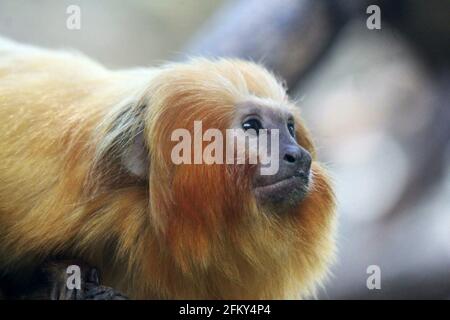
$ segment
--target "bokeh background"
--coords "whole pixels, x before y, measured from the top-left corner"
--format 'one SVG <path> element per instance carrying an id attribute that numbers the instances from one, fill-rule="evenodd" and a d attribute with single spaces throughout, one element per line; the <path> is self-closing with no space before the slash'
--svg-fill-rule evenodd
<path id="1" fill-rule="evenodd" d="M 217 56 L 236 56 L 261 62 L 285 79 L 291 94 L 298 102 L 319 146 L 319 157 L 330 168 L 336 188 L 340 226 L 338 238 L 339 254 L 330 278 L 319 291 L 318 299 L 383 299 L 450 298 L 450 0 L 352 1 L 324 0 L 130 0 L 125 2 L 118 0 L 0 0 L 0 35 L 23 42 L 51 48 L 77 49 L 112 68 L 158 65 L 167 60 L 182 60 L 194 55 Z M 67 7 L 77 4 L 81 10 L 81 30 L 70 30 L 66 27 Z M 366 7 L 375 3 L 381 10 L 381 30 L 368 30 Z M 370 265 L 379 265 L 381 273 L 381 290 L 369 290 L 366 285 Z"/>

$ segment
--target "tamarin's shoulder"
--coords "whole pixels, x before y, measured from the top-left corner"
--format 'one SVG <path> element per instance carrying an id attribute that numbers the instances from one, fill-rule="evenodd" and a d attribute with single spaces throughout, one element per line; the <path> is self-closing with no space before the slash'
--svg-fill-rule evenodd
<path id="1" fill-rule="evenodd" d="M 51 119 L 53 123 L 60 121 L 64 123 L 68 117 L 77 123 L 85 119 L 92 122 L 99 116 L 142 88 L 148 83 L 152 73 L 152 69 L 118 70 L 110 70 L 94 60 L 76 51 L 47 49 L 17 43 L 8 39 L 0 38 L 0 103 L 1 109 L 0 114 L 5 113 L 11 115 L 21 113 L 20 122 L 25 122 L 29 119 Z M 61 124 L 57 124 L 60 129 Z"/>

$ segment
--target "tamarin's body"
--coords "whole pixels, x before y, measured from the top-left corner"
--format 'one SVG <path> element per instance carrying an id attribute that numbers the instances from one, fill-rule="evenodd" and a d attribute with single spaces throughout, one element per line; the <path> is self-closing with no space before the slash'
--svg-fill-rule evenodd
<path id="1" fill-rule="evenodd" d="M 106 284 L 133 298 L 292 298 L 312 294 L 316 283 L 322 279 L 333 255 L 334 201 L 328 178 L 317 161 L 309 135 L 278 81 L 262 67 L 248 62 L 224 59 L 212 61 L 202 59 L 150 69 L 126 71 L 110 71 L 80 54 L 43 50 L 0 39 L 0 269 L 6 274 L 26 279 L 33 270 L 48 258 L 60 256 L 80 259 L 99 268 Z M 225 165 L 174 165 L 170 158 L 172 146 L 171 133 L 176 128 L 192 129 L 193 120 L 203 120 L 203 128 L 227 129 L 240 121 L 240 113 L 255 107 L 266 111 L 257 117 L 272 119 L 268 123 L 285 126 L 278 114 L 289 114 L 295 123 L 295 135 L 286 140 L 290 149 L 294 143 L 298 157 L 284 157 L 286 168 L 280 167 L 284 177 L 293 175 L 286 190 L 282 189 L 284 181 L 274 176 L 270 182 L 282 181 L 267 188 L 267 178 L 259 176 L 245 165 L 228 171 Z"/>

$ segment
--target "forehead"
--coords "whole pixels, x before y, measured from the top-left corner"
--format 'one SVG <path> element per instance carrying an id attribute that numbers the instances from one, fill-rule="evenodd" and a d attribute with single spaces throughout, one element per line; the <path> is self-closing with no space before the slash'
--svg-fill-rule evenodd
<path id="1" fill-rule="evenodd" d="M 258 115 L 262 117 L 267 118 L 282 120 L 288 120 L 294 118 L 294 113 L 292 107 L 288 104 L 275 101 L 271 100 L 261 99 L 256 99 L 239 103 L 236 107 L 236 111 L 239 116 L 254 115 Z"/>

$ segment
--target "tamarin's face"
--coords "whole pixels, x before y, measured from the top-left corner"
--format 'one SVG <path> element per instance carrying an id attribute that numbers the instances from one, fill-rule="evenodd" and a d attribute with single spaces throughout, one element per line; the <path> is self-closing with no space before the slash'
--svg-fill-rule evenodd
<path id="1" fill-rule="evenodd" d="M 256 143 L 260 146 L 267 146 L 268 161 L 264 163 L 259 162 L 253 173 L 250 186 L 258 204 L 262 206 L 269 206 L 271 210 L 282 211 L 297 205 L 307 194 L 310 181 L 310 174 L 312 155 L 308 150 L 309 144 L 302 146 L 297 139 L 297 126 L 300 135 L 303 129 L 294 116 L 293 110 L 282 103 L 267 102 L 261 101 L 247 101 L 236 106 L 236 115 L 232 125 L 236 128 L 241 127 L 250 137 L 254 136 Z M 262 167 L 274 166 L 274 161 L 276 165 L 274 170 L 263 172 Z M 267 133 L 267 137 L 260 136 Z M 277 144 L 276 148 L 272 143 Z M 275 137 L 271 136 L 276 133 Z"/>

